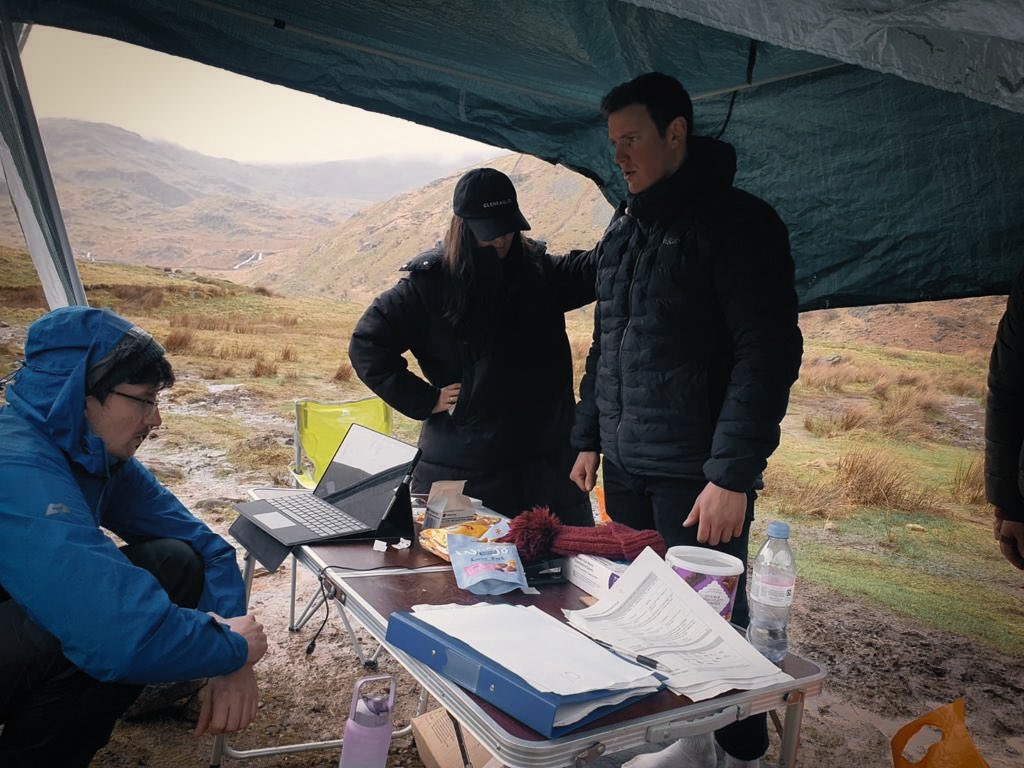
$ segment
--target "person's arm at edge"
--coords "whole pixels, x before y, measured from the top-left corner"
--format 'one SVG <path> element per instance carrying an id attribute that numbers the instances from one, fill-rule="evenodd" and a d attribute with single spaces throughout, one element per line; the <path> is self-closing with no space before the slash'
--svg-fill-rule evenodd
<path id="1" fill-rule="evenodd" d="M 1021 456 L 1024 445 L 1024 270 L 1017 275 L 1008 297 L 1006 309 L 999 323 L 990 358 L 985 420 L 985 481 L 986 497 L 994 510 L 994 535 L 1000 552 L 1015 567 L 1024 569 L 1024 498 L 1020 489 Z"/>
<path id="2" fill-rule="evenodd" d="M 563 313 L 587 305 L 595 300 L 595 291 L 597 248 L 590 250 L 573 250 L 563 256 L 545 254 L 548 264 L 549 290 Z"/>

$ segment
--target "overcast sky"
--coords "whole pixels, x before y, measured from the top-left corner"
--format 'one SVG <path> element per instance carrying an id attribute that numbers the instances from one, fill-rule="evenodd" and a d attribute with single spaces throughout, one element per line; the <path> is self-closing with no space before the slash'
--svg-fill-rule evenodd
<path id="1" fill-rule="evenodd" d="M 368 112 L 189 61 L 111 40 L 52 28 L 33 27 L 22 56 L 36 117 L 66 117 L 112 124 L 151 138 L 162 139 L 208 155 L 245 162 L 268 163 L 311 162 L 374 157 L 430 156 L 436 159 L 464 160 L 467 165 L 506 151 L 399 119 Z"/>

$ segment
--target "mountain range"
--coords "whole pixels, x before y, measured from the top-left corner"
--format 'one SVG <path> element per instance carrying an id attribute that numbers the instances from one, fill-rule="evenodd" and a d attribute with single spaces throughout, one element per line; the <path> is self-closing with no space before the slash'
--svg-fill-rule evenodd
<path id="1" fill-rule="evenodd" d="M 251 285 L 260 285 L 292 295 L 316 295 L 365 303 L 397 280 L 400 266 L 442 239 L 451 219 L 453 189 L 461 173 L 456 173 L 384 202 L 361 209 L 333 231 L 321 234 L 313 244 L 273 255 L 251 268 L 220 276 Z M 527 235 L 545 242 L 552 253 L 564 253 L 571 249 L 593 247 L 608 222 L 613 211 L 593 183 L 578 174 L 527 155 L 508 155 L 492 160 L 487 164 L 506 173 L 516 186 L 520 208 L 532 226 Z"/>
<path id="2" fill-rule="evenodd" d="M 54 118 L 40 120 L 41 135 L 75 256 L 169 267 L 229 269 L 245 259 L 309 245 L 318 233 L 334 229 L 358 209 L 420 186 L 455 170 L 457 163 L 428 160 L 376 159 L 288 165 L 252 165 L 208 156 L 106 124 Z M 22 239 L 4 185 L 0 181 L 0 243 L 23 247 Z"/>

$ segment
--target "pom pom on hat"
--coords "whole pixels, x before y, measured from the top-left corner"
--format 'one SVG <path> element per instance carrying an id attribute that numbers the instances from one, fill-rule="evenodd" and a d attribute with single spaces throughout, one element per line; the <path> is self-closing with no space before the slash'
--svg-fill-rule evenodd
<path id="1" fill-rule="evenodd" d="M 649 546 L 663 558 L 667 550 L 666 543 L 660 534 L 653 530 L 637 530 L 620 523 L 613 522 L 598 526 L 565 526 L 545 507 L 536 507 L 522 513 L 510 521 L 510 532 L 501 540 L 514 543 L 524 564 L 528 564 L 542 560 L 554 555 L 592 554 L 619 560 L 632 560 L 645 548 Z"/>

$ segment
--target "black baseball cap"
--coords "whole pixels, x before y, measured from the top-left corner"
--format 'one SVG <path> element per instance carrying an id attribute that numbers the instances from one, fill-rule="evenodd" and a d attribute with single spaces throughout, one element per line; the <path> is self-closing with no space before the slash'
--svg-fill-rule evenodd
<path id="1" fill-rule="evenodd" d="M 469 171 L 460 178 L 454 190 L 453 205 L 454 213 L 462 218 L 479 241 L 490 241 L 509 233 L 531 229 L 530 225 L 519 210 L 515 188 L 508 176 L 498 170 L 490 168 L 480 168 Z"/>

